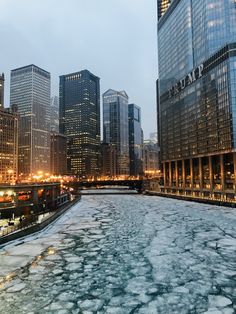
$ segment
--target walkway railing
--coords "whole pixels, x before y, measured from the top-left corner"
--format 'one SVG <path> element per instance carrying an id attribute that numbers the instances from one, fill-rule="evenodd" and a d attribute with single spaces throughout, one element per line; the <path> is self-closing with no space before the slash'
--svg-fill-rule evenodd
<path id="1" fill-rule="evenodd" d="M 16 231 L 24 229 L 29 227 L 37 223 L 38 221 L 38 217 L 37 215 L 33 215 L 29 217 L 24 219 L 20 222 L 15 225 L 10 225 L 6 228 L 2 230 L 1 235 L 1 236 L 5 236 Z"/>

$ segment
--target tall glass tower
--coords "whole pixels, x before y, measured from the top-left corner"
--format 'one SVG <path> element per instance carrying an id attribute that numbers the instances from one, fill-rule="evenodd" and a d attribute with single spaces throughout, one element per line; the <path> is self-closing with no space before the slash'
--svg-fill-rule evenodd
<path id="1" fill-rule="evenodd" d="M 41 172 L 50 172 L 50 73 L 34 65 L 31 65 L 20 68 L 11 71 L 10 96 L 10 105 L 17 105 L 20 118 L 19 121 L 19 144 L 18 159 L 19 175 L 33 175 L 40 171 Z"/>
<path id="2" fill-rule="evenodd" d="M 128 112 L 128 96 L 125 91 L 117 91 L 110 89 L 103 94 L 103 131 L 104 143 L 111 144 L 113 151 L 115 148 L 116 154 L 116 162 L 114 165 L 115 169 L 111 173 L 118 175 L 130 175 L 129 148 L 129 135 Z"/>
<path id="3" fill-rule="evenodd" d="M 100 172 L 100 90 L 100 79 L 87 70 L 60 76 L 59 105 L 59 132 L 67 136 L 67 150 L 68 172 L 71 174 L 86 178 L 97 176 Z"/>
<path id="4" fill-rule="evenodd" d="M 236 8 L 235 1 L 229 0 L 216 0 L 212 1 L 194 0 L 174 0 L 158 23 L 159 89 L 159 124 L 161 151 L 161 156 L 164 174 L 164 185 L 163 190 L 167 192 L 219 199 L 234 199 L 236 190 Z"/>
<path id="5" fill-rule="evenodd" d="M 130 165 L 130 175 L 133 176 L 138 176 L 143 174 L 142 150 L 142 138 L 141 117 L 141 108 L 138 106 L 134 104 L 129 104 L 128 107 L 129 129 L 129 143 Z"/>

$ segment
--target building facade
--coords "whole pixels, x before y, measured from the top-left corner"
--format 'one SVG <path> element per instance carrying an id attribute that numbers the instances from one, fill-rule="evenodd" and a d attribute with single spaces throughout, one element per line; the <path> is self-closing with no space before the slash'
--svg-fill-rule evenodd
<path id="1" fill-rule="evenodd" d="M 67 173 L 67 140 L 66 136 L 63 135 L 55 132 L 51 132 L 51 152 L 50 156 L 51 160 L 51 173 L 54 175 L 66 175 Z"/>
<path id="2" fill-rule="evenodd" d="M 2 109 L 0 111 L 0 183 L 7 183 L 11 184 L 16 182 L 18 174 L 18 120 L 17 107 L 12 105 L 12 108 Z"/>
<path id="3" fill-rule="evenodd" d="M 157 142 L 150 139 L 143 141 L 143 172 L 146 177 L 152 178 L 157 176 L 158 174 L 159 176 L 159 148 Z"/>
<path id="4" fill-rule="evenodd" d="M 110 178 L 114 178 L 117 175 L 116 170 L 117 160 L 117 156 L 115 147 L 111 144 L 107 143 L 102 143 L 101 146 L 101 155 L 102 175 Z"/>
<path id="5" fill-rule="evenodd" d="M 0 74 L 0 109 L 3 108 L 4 108 L 4 81 L 5 83 L 4 73 Z"/>
<path id="6" fill-rule="evenodd" d="M 16 104 L 18 106 L 19 120 L 19 142 L 18 159 L 19 173 L 22 177 L 35 175 L 39 171 L 47 173 L 50 172 L 50 73 L 34 65 L 31 65 L 20 68 L 11 71 L 10 100 L 10 104 L 12 105 Z"/>
<path id="7" fill-rule="evenodd" d="M 230 0 L 201 1 L 197 0 L 174 0 L 158 23 L 159 87 L 159 122 L 161 154 L 164 176 L 164 191 L 174 193 L 226 200 L 234 200 L 236 188 L 236 62 L 236 10 L 235 3 Z"/>
<path id="8" fill-rule="evenodd" d="M 128 107 L 129 130 L 129 145 L 130 167 L 130 175 L 133 176 L 138 176 L 143 174 L 142 148 L 142 138 L 141 117 L 141 108 L 138 106 L 134 104 L 129 104 Z"/>
<path id="9" fill-rule="evenodd" d="M 128 110 L 128 96 L 125 91 L 117 91 L 110 89 L 103 94 L 103 139 L 104 143 L 109 144 L 113 147 L 117 154 L 116 163 L 112 172 L 117 176 L 130 174 L 129 146 L 129 133 Z"/>
<path id="10" fill-rule="evenodd" d="M 158 19 L 160 19 L 164 13 L 165 13 L 169 6 L 172 0 L 158 0 Z"/>
<path id="11" fill-rule="evenodd" d="M 55 96 L 51 97 L 50 115 L 50 131 L 53 132 L 59 133 L 59 98 L 58 96 Z"/>
<path id="12" fill-rule="evenodd" d="M 86 178 L 98 176 L 100 172 L 100 88 L 100 79 L 87 70 L 84 70 L 79 72 L 60 76 L 59 105 L 59 127 L 60 133 L 64 134 L 67 138 L 67 151 L 68 173 Z"/>

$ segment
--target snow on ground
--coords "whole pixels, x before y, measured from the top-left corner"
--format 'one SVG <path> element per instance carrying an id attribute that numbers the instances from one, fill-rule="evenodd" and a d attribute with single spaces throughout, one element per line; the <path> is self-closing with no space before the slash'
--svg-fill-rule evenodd
<path id="1" fill-rule="evenodd" d="M 134 195 L 106 196 L 87 196 L 53 224 L 44 231 L 7 245 L 0 250 L 0 313 L 20 314 L 67 313 L 145 313 L 149 314 L 160 313 L 166 314 L 173 313 L 193 313 L 230 314 L 236 312 L 236 210 L 163 198 Z"/>

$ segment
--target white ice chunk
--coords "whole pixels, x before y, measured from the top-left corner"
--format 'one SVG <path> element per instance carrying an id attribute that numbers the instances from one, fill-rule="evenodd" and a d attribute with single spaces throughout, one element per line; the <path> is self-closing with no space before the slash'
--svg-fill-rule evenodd
<path id="1" fill-rule="evenodd" d="M 209 305 L 211 306 L 220 307 L 224 307 L 228 306 L 232 304 L 232 301 L 230 299 L 220 295 L 211 295 L 209 296 L 208 297 Z"/>
<path id="2" fill-rule="evenodd" d="M 26 284 L 24 283 L 19 283 L 15 285 L 14 285 L 11 287 L 7 289 L 7 291 L 12 293 L 15 292 L 19 292 L 23 290 L 26 286 Z"/>

